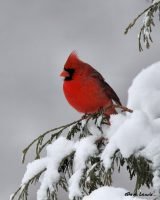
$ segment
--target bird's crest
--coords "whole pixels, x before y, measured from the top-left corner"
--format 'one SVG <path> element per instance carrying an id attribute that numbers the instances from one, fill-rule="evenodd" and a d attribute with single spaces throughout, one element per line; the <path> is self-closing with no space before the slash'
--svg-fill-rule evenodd
<path id="1" fill-rule="evenodd" d="M 68 58 L 65 64 L 65 68 L 72 68 L 74 66 L 75 68 L 76 65 L 80 60 L 78 56 L 76 51 L 75 51 L 71 52 L 71 53 Z"/>

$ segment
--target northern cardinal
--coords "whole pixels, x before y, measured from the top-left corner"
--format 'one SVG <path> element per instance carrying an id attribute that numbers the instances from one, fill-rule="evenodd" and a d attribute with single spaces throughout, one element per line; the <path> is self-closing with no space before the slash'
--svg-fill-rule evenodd
<path id="1" fill-rule="evenodd" d="M 69 56 L 64 66 L 64 69 L 60 75 L 60 76 L 64 77 L 63 90 L 66 98 L 71 106 L 73 107 L 79 112 L 87 114 L 92 113 L 98 112 L 101 108 L 105 110 L 105 115 L 109 117 L 112 114 L 116 114 L 116 109 L 112 106 L 114 101 L 117 105 L 121 105 L 120 99 L 119 98 L 115 92 L 110 86 L 108 83 L 106 83 L 104 79 L 100 73 L 91 66 L 88 64 L 79 59 L 79 58 L 76 53 L 77 52 L 72 52 Z"/>

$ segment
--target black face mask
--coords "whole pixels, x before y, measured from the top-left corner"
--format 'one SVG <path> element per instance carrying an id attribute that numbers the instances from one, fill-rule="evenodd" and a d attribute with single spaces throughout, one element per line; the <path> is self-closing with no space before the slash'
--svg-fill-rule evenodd
<path id="1" fill-rule="evenodd" d="M 69 69 L 65 68 L 63 69 L 69 73 L 69 76 L 67 78 L 66 76 L 64 80 L 67 81 L 72 80 L 73 79 L 73 75 L 75 71 L 73 68 L 67 68 Z"/>

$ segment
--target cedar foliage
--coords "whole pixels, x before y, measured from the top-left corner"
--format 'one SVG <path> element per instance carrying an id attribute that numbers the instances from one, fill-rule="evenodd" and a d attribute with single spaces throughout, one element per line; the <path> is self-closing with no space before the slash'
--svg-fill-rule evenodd
<path id="1" fill-rule="evenodd" d="M 140 53 L 142 50 L 143 52 L 143 44 L 142 44 L 143 42 L 145 46 L 148 50 L 153 41 L 151 36 L 153 27 L 155 26 L 154 19 L 157 13 L 160 21 L 160 1 L 155 0 L 151 0 L 152 4 L 138 15 L 128 26 L 125 30 L 124 34 L 127 34 L 130 29 L 136 24 L 137 20 L 143 16 L 143 20 L 142 25 L 140 28 L 140 30 L 138 36 L 138 43 Z"/>
<path id="2" fill-rule="evenodd" d="M 139 190 L 142 186 L 147 186 L 149 189 L 152 185 L 153 173 L 151 166 L 152 162 L 141 156 L 132 155 L 128 158 L 125 158 L 124 159 L 118 148 L 114 154 L 112 158 L 112 163 L 111 168 L 106 171 L 105 167 L 100 159 L 101 154 L 108 142 L 108 140 L 104 137 L 103 132 L 102 126 L 110 126 L 109 120 L 104 116 L 102 110 L 100 112 L 93 114 L 83 116 L 82 118 L 69 124 L 58 127 L 51 130 L 47 131 L 39 136 L 28 145 L 23 151 L 23 157 L 22 162 L 25 162 L 26 155 L 30 148 L 34 145 L 35 153 L 35 159 L 40 159 L 42 151 L 45 149 L 48 144 L 50 144 L 60 136 L 63 135 L 69 140 L 79 140 L 92 134 L 88 128 L 88 124 L 91 120 L 95 124 L 102 134 L 96 142 L 96 144 L 98 151 L 96 154 L 88 158 L 85 169 L 83 170 L 83 174 L 80 182 L 80 186 L 83 196 L 90 194 L 94 190 L 102 186 L 112 186 L 112 175 L 116 169 L 120 173 L 122 167 L 125 167 L 128 172 L 130 180 L 136 179 L 135 187 L 133 190 L 134 194 L 137 194 Z M 48 189 L 47 192 L 48 200 L 57 200 L 59 196 L 57 196 L 59 188 L 61 188 L 67 192 L 68 190 L 68 180 L 73 174 L 73 161 L 75 152 L 73 152 L 64 158 L 61 162 L 58 170 L 61 176 L 59 180 L 54 187 L 54 192 Z M 37 183 L 40 177 L 45 171 L 47 169 L 44 169 L 29 180 L 25 185 L 21 185 L 13 195 L 12 194 L 11 200 L 28 200 L 29 192 L 29 188 L 33 183 Z M 127 111 L 132 112 L 132 111 L 121 106 L 122 112 Z M 75 197 L 75 200 L 79 200 L 83 197 Z M 82 122 L 84 119 L 87 121 L 84 125 Z M 98 123 L 100 117 L 101 119 L 100 124 Z"/>

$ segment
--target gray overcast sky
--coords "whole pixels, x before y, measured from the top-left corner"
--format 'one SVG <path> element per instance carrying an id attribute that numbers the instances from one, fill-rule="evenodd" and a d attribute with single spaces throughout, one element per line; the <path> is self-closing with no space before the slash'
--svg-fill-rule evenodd
<path id="1" fill-rule="evenodd" d="M 105 78 L 118 94 L 125 105 L 127 98 L 127 92 L 128 88 L 136 74 L 143 68 L 154 62 L 159 60 L 160 42 L 159 31 L 154 30 L 154 42 L 150 50 L 146 50 L 142 53 L 138 53 L 137 37 L 138 25 L 125 36 L 123 34 L 125 28 L 130 21 L 141 11 L 148 6 L 147 1 L 143 0 L 111 0 L 109 1 L 103 0 L 20 0 L 0 0 L 0 90 L 1 100 L 0 107 L 1 113 L 0 150 L 1 154 L 0 175 L 0 199 L 6 200 L 8 197 L 19 185 L 24 172 L 25 166 L 21 164 L 21 152 L 23 148 L 39 134 L 49 129 L 73 120 L 81 115 L 71 108 L 66 101 L 63 95 L 62 88 L 62 81 L 59 74 L 62 69 L 67 57 L 72 50 L 77 50 L 81 59 L 93 65 Z M 156 26 L 159 27 L 159 22 Z"/>

